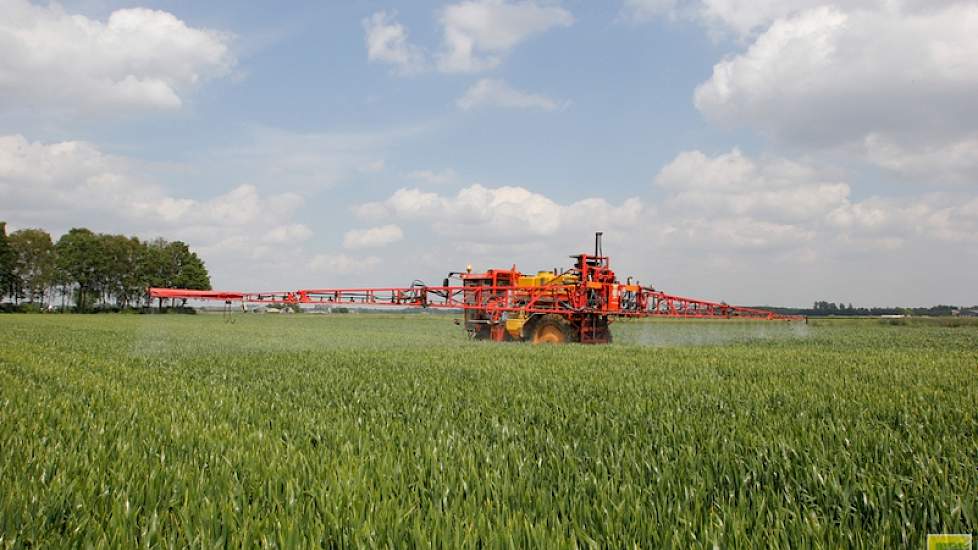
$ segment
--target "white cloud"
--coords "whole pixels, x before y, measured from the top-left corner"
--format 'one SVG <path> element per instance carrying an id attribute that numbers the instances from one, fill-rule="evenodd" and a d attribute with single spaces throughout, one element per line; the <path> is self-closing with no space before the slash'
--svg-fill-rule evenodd
<path id="1" fill-rule="evenodd" d="M 343 241 L 343 247 L 349 249 L 380 247 L 399 241 L 403 239 L 403 232 L 399 226 L 391 224 L 359 230 L 351 230 L 345 233 Z"/>
<path id="2" fill-rule="evenodd" d="M 531 37 L 556 27 L 568 27 L 575 21 L 570 12 L 556 5 L 529 0 L 466 0 L 443 7 L 437 15 L 443 34 L 443 44 L 432 60 L 424 49 L 410 42 L 406 27 L 396 20 L 397 14 L 392 11 L 379 11 L 362 20 L 369 61 L 391 64 L 398 75 L 411 75 L 423 72 L 433 65 L 437 70 L 447 73 L 476 73 L 496 68 L 514 48 Z"/>
<path id="3" fill-rule="evenodd" d="M 362 204 L 353 210 L 361 219 L 376 220 L 393 219 L 426 224 L 444 239 L 481 245 L 493 245 L 554 238 L 570 232 L 588 234 L 598 230 L 621 234 L 646 235 L 649 241 L 664 247 L 690 247 L 694 250 L 787 250 L 813 242 L 824 227 L 826 215 L 849 204 L 849 185 L 824 176 L 811 166 L 778 158 L 753 159 L 736 150 L 712 158 L 698 151 L 681 153 L 655 177 L 656 186 L 667 193 L 655 209 L 632 197 L 616 205 L 603 198 L 589 198 L 566 204 L 522 187 L 487 187 L 476 184 L 462 189 L 452 196 L 413 188 L 401 188 L 384 201 Z"/>
<path id="4" fill-rule="evenodd" d="M 26 214 L 49 225 L 62 228 L 69 224 L 82 223 L 97 215 L 101 221 L 126 221 L 127 225 L 149 229 L 180 226 L 229 227 L 262 224 L 263 219 L 280 220 L 288 217 L 301 202 L 301 197 L 293 193 L 262 196 L 254 185 L 244 184 L 206 201 L 171 196 L 160 186 L 141 178 L 138 163 L 125 158 L 105 154 L 92 144 L 76 141 L 47 144 L 27 141 L 23 136 L 0 136 L 0 189 L 7 200 L 4 205 L 17 205 L 11 209 L 10 219 L 17 219 Z"/>
<path id="5" fill-rule="evenodd" d="M 531 0 L 511 2 L 503 0 L 468 0 L 442 8 L 439 18 L 444 30 L 444 50 L 438 57 L 438 67 L 445 72 L 477 72 L 496 67 L 513 48 L 530 37 L 556 27 L 568 27 L 575 21 L 572 14 L 559 6 L 540 4 Z"/>
<path id="6" fill-rule="evenodd" d="M 768 157 L 753 159 L 735 149 L 730 152 L 711 157 L 699 151 L 684 152 L 660 170 L 654 181 L 656 186 L 669 193 L 662 202 L 658 221 L 662 224 L 663 246 L 676 247 L 704 251 L 789 251 L 808 245 L 816 239 L 821 221 L 831 210 L 847 203 L 849 187 L 846 183 L 829 181 L 810 166 L 784 159 Z"/>
<path id="7" fill-rule="evenodd" d="M 398 74 L 405 75 L 417 74 L 425 69 L 427 64 L 425 53 L 422 49 L 409 42 L 407 30 L 404 26 L 396 21 L 396 11 L 379 11 L 361 21 L 364 29 L 368 55 L 368 60 L 387 63 L 393 66 Z"/>
<path id="8" fill-rule="evenodd" d="M 974 179 L 973 165 L 966 157 L 973 148 L 978 112 L 970 107 L 978 93 L 978 40 L 974 39 L 978 21 L 978 5 L 972 3 L 900 4 L 864 2 L 868 7 L 818 7 L 775 20 L 743 51 L 716 64 L 711 78 L 695 89 L 695 105 L 712 120 L 731 125 L 752 127 L 776 138 L 804 146 L 857 147 L 869 144 L 868 159 L 892 170 L 920 173 L 944 160 L 963 166 L 967 174 L 954 173 L 945 179 Z"/>
<path id="9" fill-rule="evenodd" d="M 87 227 L 101 232 L 136 234 L 145 237 L 163 236 L 168 239 L 187 241 L 205 258 L 217 283 L 257 273 L 255 264 L 300 252 L 300 244 L 313 236 L 311 229 L 293 220 L 303 203 L 303 197 L 291 192 L 263 193 L 253 184 L 240 184 L 204 200 L 175 195 L 162 186 L 144 178 L 145 166 L 138 161 L 105 153 L 90 143 L 74 141 L 47 144 L 27 141 L 22 135 L 0 136 L 0 216 L 10 222 L 11 227 L 43 227 L 56 235 L 74 227 Z M 281 266 L 272 266 L 267 273 L 275 273 Z"/>
<path id="10" fill-rule="evenodd" d="M 734 36 L 743 48 L 716 63 L 711 77 L 695 89 L 694 105 L 711 120 L 725 125 L 752 128 L 783 143 L 806 148 L 841 151 L 907 179 L 931 184 L 978 183 L 978 163 L 974 162 L 978 133 L 978 111 L 970 107 L 978 93 L 978 42 L 974 38 L 978 22 L 978 5 L 972 0 L 694 0 L 623 0 L 622 16 L 637 22 L 662 17 L 700 22 L 713 36 Z"/>
<path id="11" fill-rule="evenodd" d="M 673 245 L 712 249 L 772 250 L 806 248 L 808 256 L 837 255 L 855 248 L 863 252 L 888 253 L 916 241 L 917 247 L 929 247 L 935 250 L 958 243 L 978 243 L 978 199 L 965 195 L 933 193 L 905 198 L 872 197 L 857 201 L 851 200 L 849 184 L 829 178 L 811 165 L 773 157 L 750 158 L 735 148 L 732 152 L 710 157 L 698 151 L 683 152 L 662 169 L 655 179 L 656 185 L 669 193 L 662 203 L 659 217 Z"/>
<path id="12" fill-rule="evenodd" d="M 14 106 L 83 112 L 129 109 L 173 109 L 181 106 L 187 93 L 207 79 L 227 75 L 235 64 L 229 33 L 191 27 L 170 13 L 140 8 L 116 10 L 104 21 L 66 12 L 59 5 L 37 6 L 23 0 L 3 0 L 0 4 L 4 14 L 0 21 L 0 42 L 3 52 L 0 62 L 0 103 L 8 109 Z"/>
<path id="13" fill-rule="evenodd" d="M 738 217 L 753 216 L 763 220 L 793 223 L 817 218 L 846 202 L 850 192 L 849 185 L 843 182 L 829 181 L 810 166 L 783 159 L 763 157 L 755 161 L 736 150 L 711 158 L 698 151 L 683 152 L 660 171 L 655 180 L 658 185 L 673 191 L 667 202 L 669 208 L 687 213 L 725 214 Z"/>
<path id="14" fill-rule="evenodd" d="M 638 198 L 628 199 L 617 207 L 600 198 L 593 198 L 562 205 L 545 196 L 522 187 L 505 187 L 489 188 L 476 184 L 462 189 L 454 197 L 413 189 L 400 189 L 385 201 L 365 204 L 356 209 L 356 213 L 366 219 L 390 218 L 427 223 L 439 234 L 462 242 L 492 244 L 551 236 L 569 227 L 585 232 L 596 230 L 632 226 L 640 217 L 644 208 Z"/>
<path id="15" fill-rule="evenodd" d="M 852 198 L 847 184 L 815 164 L 768 156 L 752 157 L 737 151 L 711 156 L 695 151 L 681 153 L 658 173 L 655 188 L 665 193 L 654 217 L 650 217 L 644 240 L 655 252 L 654 273 L 667 290 L 758 303 L 787 303 L 806 296 L 810 299 L 840 298 L 867 304 L 917 304 L 961 301 L 970 287 L 963 273 L 978 267 L 978 199 L 966 193 L 930 193 L 916 196 Z M 745 291 L 754 298 L 740 298 Z"/>
<path id="16" fill-rule="evenodd" d="M 456 103 L 458 107 L 464 110 L 470 110 L 485 107 L 492 107 L 522 109 L 537 109 L 551 111 L 564 107 L 567 103 L 560 103 L 546 96 L 522 91 L 512 88 L 504 80 L 484 78 L 472 85 Z"/>
<path id="17" fill-rule="evenodd" d="M 947 184 L 978 183 L 978 134 L 966 135 L 948 142 L 926 143 L 914 144 L 912 139 L 901 139 L 871 132 L 864 139 L 864 153 L 870 162 L 884 169 L 910 179 L 925 183 Z"/>
<path id="18" fill-rule="evenodd" d="M 900 242 L 914 238 L 922 238 L 932 242 L 939 242 L 973 244 L 978 243 L 978 198 L 964 198 L 958 195 L 931 193 L 922 196 L 907 198 L 895 198 L 873 197 L 858 203 L 847 203 L 832 211 L 828 217 L 829 223 L 840 230 L 842 236 L 849 239 Z"/>

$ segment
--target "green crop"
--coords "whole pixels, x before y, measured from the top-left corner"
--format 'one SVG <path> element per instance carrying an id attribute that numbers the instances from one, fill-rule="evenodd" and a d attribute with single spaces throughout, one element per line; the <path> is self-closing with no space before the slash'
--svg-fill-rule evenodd
<path id="1" fill-rule="evenodd" d="M 978 327 L 890 326 L 870 320 L 812 325 L 697 322 L 628 322 L 616 324 L 614 346 L 537 346 L 468 341 L 448 317 L 422 315 L 240 316 L 235 324 L 224 324 L 219 316 L 8 316 L 0 317 L 0 548 L 91 546 L 128 547 L 505 546 L 857 548 L 922 547 L 928 533 L 973 533 L 978 522 Z"/>

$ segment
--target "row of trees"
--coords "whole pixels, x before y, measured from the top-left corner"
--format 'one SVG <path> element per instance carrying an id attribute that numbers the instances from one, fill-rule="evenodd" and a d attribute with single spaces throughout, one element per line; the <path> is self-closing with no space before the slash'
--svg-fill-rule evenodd
<path id="1" fill-rule="evenodd" d="M 810 316 L 867 316 L 894 315 L 936 316 L 971 315 L 978 310 L 978 305 L 969 307 L 964 306 L 942 305 L 910 308 L 906 307 L 854 307 L 851 303 L 847 304 L 841 302 L 837 303 L 825 301 L 815 301 L 812 308 L 772 308 L 781 313 L 794 314 Z"/>
<path id="2" fill-rule="evenodd" d="M 151 286 L 210 290 L 210 278 L 203 261 L 181 241 L 170 242 L 160 238 L 147 241 L 121 235 L 98 234 L 84 228 L 73 228 L 54 242 L 48 232 L 41 229 L 21 229 L 7 236 L 5 223 L 0 221 L 0 301 L 7 300 L 16 303 L 66 306 L 69 302 L 82 311 L 103 307 L 136 307 L 149 304 L 146 289 Z"/>
<path id="3" fill-rule="evenodd" d="M 825 301 L 816 301 L 811 311 L 816 315 L 853 316 L 874 316 L 892 314 L 898 314 L 924 316 L 950 316 L 959 314 L 963 311 L 970 312 L 971 308 L 976 310 L 976 306 L 966 307 L 942 304 L 928 307 L 915 307 L 911 308 L 903 307 L 854 307 L 851 303 L 847 305 L 842 303 L 837 304 Z"/>

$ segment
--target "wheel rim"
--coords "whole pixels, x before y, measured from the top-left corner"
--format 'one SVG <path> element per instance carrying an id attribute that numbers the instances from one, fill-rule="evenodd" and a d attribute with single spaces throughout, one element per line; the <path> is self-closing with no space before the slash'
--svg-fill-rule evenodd
<path id="1" fill-rule="evenodd" d="M 536 343 L 563 343 L 565 340 L 565 336 L 558 326 L 551 325 L 545 325 L 536 332 L 533 342 Z"/>

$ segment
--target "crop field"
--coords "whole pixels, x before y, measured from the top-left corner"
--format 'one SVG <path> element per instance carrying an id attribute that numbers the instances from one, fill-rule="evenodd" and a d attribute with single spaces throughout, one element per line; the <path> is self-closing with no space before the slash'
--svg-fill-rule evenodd
<path id="1" fill-rule="evenodd" d="M 795 324 L 642 321 L 614 324 L 615 344 L 608 346 L 540 346 L 470 342 L 448 316 L 351 315 L 240 316 L 228 325 L 217 315 L 100 316 L 8 315 L 0 317 L 0 548 L 227 546 L 503 546 L 861 548 L 923 547 L 927 533 L 974 533 L 978 524 L 978 326 L 885 325 L 875 320 Z"/>

